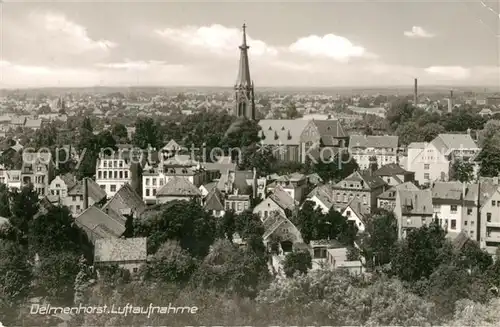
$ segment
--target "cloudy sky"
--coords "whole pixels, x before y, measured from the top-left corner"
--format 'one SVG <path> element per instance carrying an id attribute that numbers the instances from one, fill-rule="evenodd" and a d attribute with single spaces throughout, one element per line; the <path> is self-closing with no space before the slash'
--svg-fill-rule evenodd
<path id="1" fill-rule="evenodd" d="M 120 3 L 109 1 L 105 3 L 71 2 L 20 3 L 3 0 L 0 19 L 0 87 L 75 86 L 232 86 L 236 80 L 242 23 L 247 22 L 252 76 L 256 86 L 352 86 L 411 85 L 415 76 L 421 85 L 500 85 L 500 10 L 498 1 L 463 0 L 429 1 L 425 0 L 297 2 L 213 2 L 209 1 L 181 2 Z"/>

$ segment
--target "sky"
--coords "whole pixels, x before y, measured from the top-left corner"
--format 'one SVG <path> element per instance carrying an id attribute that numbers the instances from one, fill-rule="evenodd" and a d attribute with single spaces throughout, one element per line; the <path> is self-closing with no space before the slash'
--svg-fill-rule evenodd
<path id="1" fill-rule="evenodd" d="M 4 0 L 0 4 L 0 88 L 114 86 L 233 86 L 236 81 L 243 22 L 247 25 L 251 75 L 256 87 L 316 86 L 329 87 L 411 86 L 417 77 L 420 85 L 500 86 L 500 2 L 473 0 L 426 1 L 422 0 L 300 2 L 216 1 L 178 2 L 157 1 L 142 3 L 130 1 L 119 3 L 115 1 L 100 2 L 72 1 L 19 2 Z"/>

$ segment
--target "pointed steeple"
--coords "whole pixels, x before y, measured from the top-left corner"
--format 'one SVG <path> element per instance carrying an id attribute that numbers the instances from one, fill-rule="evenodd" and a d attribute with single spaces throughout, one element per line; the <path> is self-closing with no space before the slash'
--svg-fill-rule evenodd
<path id="1" fill-rule="evenodd" d="M 247 45 L 246 24 L 243 24 L 242 30 L 243 34 L 243 40 L 241 46 L 239 46 L 240 52 L 240 58 L 238 76 L 235 85 L 235 97 L 236 101 L 235 110 L 235 115 L 239 117 L 245 117 L 254 120 L 255 118 L 254 86 L 250 76 L 250 71 L 248 53 L 249 46 Z"/>
<path id="2" fill-rule="evenodd" d="M 250 77 L 250 73 L 248 53 L 249 46 L 247 45 L 246 30 L 246 24 L 243 24 L 242 28 L 243 32 L 243 40 L 242 45 L 239 46 L 240 50 L 240 59 L 238 77 L 237 76 L 236 86 L 241 87 L 248 87 L 252 86 L 252 82 Z"/>

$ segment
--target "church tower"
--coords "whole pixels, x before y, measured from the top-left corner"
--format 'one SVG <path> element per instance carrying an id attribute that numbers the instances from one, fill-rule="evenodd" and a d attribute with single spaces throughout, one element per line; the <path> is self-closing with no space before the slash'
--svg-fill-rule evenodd
<path id="1" fill-rule="evenodd" d="M 250 75 L 248 52 L 249 47 L 246 40 L 246 26 L 244 23 L 243 28 L 243 41 L 240 47 L 240 57 L 238 77 L 234 87 L 235 91 L 235 105 L 234 114 L 238 117 L 245 117 L 248 119 L 255 120 L 255 112 L 254 89 L 253 81 L 251 80 Z"/>

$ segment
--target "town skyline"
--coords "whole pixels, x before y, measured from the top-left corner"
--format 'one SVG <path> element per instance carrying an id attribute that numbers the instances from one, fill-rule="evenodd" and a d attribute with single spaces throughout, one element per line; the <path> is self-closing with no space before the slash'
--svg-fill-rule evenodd
<path id="1" fill-rule="evenodd" d="M 242 23 L 247 23 L 250 66 L 256 89 L 267 87 L 332 87 L 378 87 L 411 86 L 414 77 L 419 79 L 419 85 L 451 87 L 500 86 L 498 12 L 498 3 L 484 1 L 431 3 L 402 1 L 397 3 L 338 2 L 306 4 L 302 3 L 260 3 L 152 3 L 144 4 L 134 3 L 120 4 L 119 11 L 116 3 L 2 3 L 2 48 L 0 62 L 0 88 L 79 87 L 106 86 L 135 87 L 232 87 L 236 79 Z"/>

